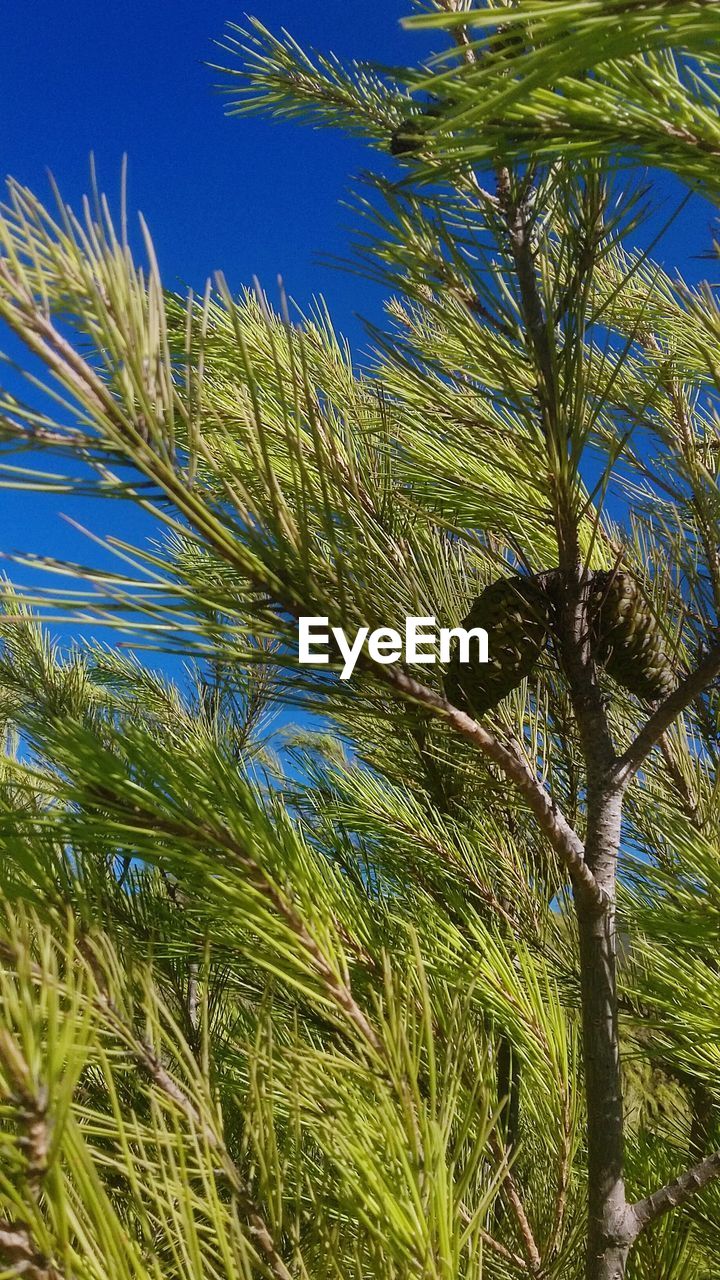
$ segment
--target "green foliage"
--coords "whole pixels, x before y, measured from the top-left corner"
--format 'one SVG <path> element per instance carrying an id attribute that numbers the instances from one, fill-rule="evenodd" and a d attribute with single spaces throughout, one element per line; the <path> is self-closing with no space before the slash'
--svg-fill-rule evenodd
<path id="1" fill-rule="evenodd" d="M 717 197 L 717 8 L 711 4 L 556 3 L 474 4 L 419 3 L 409 25 L 435 29 L 447 47 L 428 66 L 387 74 L 302 51 L 289 36 L 231 28 L 223 48 L 245 64 L 225 73 L 231 113 L 257 108 L 351 129 L 398 158 L 398 176 L 376 176 L 358 200 L 364 267 L 388 284 L 388 326 L 361 370 L 320 304 L 310 316 L 255 291 L 233 296 L 221 276 L 199 297 L 166 291 L 145 224 L 139 249 L 100 195 L 78 217 L 11 183 L 0 223 L 0 317 L 30 353 L 26 400 L 0 393 L 0 423 L 7 452 L 41 449 L 55 461 L 2 465 L 3 484 L 132 501 L 158 519 L 157 542 L 138 548 L 113 540 L 117 572 L 48 562 L 70 585 L 25 596 L 3 589 L 0 707 L 5 736 L 0 799 L 0 1267 L 33 1280 L 274 1276 L 274 1280 L 506 1280 L 517 1275 L 569 1280 L 582 1275 L 589 1156 L 572 865 L 553 829 L 558 813 L 582 842 L 589 827 L 586 750 L 558 628 L 543 624 L 537 659 L 474 724 L 444 701 L 440 667 L 396 669 L 364 659 L 348 684 L 329 666 L 298 669 L 294 649 L 298 614 L 327 616 L 333 626 L 403 627 L 408 613 L 455 627 L 499 580 L 557 570 L 575 556 L 604 583 L 627 583 L 635 622 L 676 678 L 693 668 L 717 629 L 720 605 L 717 302 L 712 286 L 689 287 L 636 248 L 646 200 L 617 176 L 627 164 L 661 165 Z M 719 1144 L 717 945 L 720 912 L 718 693 L 713 684 L 693 697 L 649 753 L 625 807 L 619 892 L 619 1004 L 626 1100 L 626 1183 L 642 1198 Z M 720 1264 L 717 1183 L 642 1233 L 628 1263 L 632 1280 L 710 1280 Z M 113 625 L 139 645 L 185 654 L 186 676 L 174 685 L 122 646 L 59 647 L 50 637 L 60 615 Z M 606 653 L 596 679 L 620 753 L 648 718 L 641 687 Z M 320 713 L 289 725 L 287 706 Z M 422 143 L 398 149 L 398 129 Z"/>

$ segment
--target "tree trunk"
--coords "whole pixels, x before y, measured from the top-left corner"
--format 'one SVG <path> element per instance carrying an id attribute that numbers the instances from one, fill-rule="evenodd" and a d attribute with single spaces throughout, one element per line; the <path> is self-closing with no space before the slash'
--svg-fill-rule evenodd
<path id="1" fill-rule="evenodd" d="M 626 1266 L 629 1250 L 629 1245 L 612 1245 L 606 1243 L 599 1248 L 594 1255 L 591 1251 L 593 1247 L 589 1241 L 586 1275 L 594 1280 L 623 1280 L 626 1273 Z"/>
<path id="2" fill-rule="evenodd" d="M 586 1280 L 622 1280 L 631 1237 L 623 1177 L 624 1146 L 623 1139 L 623 1109 L 617 1027 L 614 904 L 599 913 L 578 903 L 576 908 L 579 928 L 583 1017 L 583 1045 L 587 1114 L 588 1172 L 588 1234 Z"/>
<path id="3" fill-rule="evenodd" d="M 629 1248 L 635 1233 L 632 1213 L 626 1201 L 623 1176 L 624 1162 L 624 1121 L 619 1048 L 616 976 L 615 877 L 620 828 L 622 797 L 618 793 L 588 798 L 588 822 L 587 859 L 608 899 L 602 908 L 576 897 L 580 954 L 584 1063 L 587 1118 L 588 1172 L 588 1229 L 586 1280 L 623 1280 Z"/>

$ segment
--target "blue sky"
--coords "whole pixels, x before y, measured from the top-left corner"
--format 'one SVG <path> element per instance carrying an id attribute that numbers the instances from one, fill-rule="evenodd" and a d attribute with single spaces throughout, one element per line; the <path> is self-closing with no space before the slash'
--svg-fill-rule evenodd
<path id="1" fill-rule="evenodd" d="M 213 87 L 218 78 L 204 63 L 222 57 L 214 45 L 228 19 L 242 25 L 245 13 L 230 0 L 127 0 L 122 4 L 97 4 L 95 0 L 36 0 L 30 5 L 8 5 L 3 16 L 3 124 L 0 130 L 1 169 L 45 197 L 49 192 L 47 173 L 51 170 L 66 200 L 76 205 L 88 187 L 90 153 L 94 153 L 101 186 L 116 199 L 123 153 L 129 156 L 129 208 L 141 210 L 151 227 L 166 285 L 202 287 L 207 276 L 219 268 L 237 290 L 256 274 L 272 295 L 280 273 L 290 294 L 303 304 L 317 291 L 327 295 L 338 324 L 360 349 L 364 341 L 357 313 L 380 319 L 380 289 L 318 264 L 322 254 L 341 254 L 347 249 L 350 214 L 340 205 L 351 176 L 368 163 L 369 154 L 360 143 L 333 133 L 252 118 L 226 119 L 223 100 Z M 318 4 L 302 0 L 257 0 L 251 11 L 273 29 L 287 25 L 302 42 L 349 57 L 372 57 L 385 63 L 412 60 L 417 41 L 399 30 L 405 0 Z M 0 519 L 0 551 L 26 550 L 97 563 L 102 554 L 60 518 L 61 510 L 102 534 L 113 532 L 132 541 L 147 533 L 149 525 L 132 509 L 95 501 L 3 492 Z M 36 580 L 25 570 L 11 570 L 19 581 Z"/>
<path id="2" fill-rule="evenodd" d="M 212 46 L 228 18 L 242 25 L 244 13 L 229 0 L 126 0 L 123 4 L 99 5 L 93 0 L 67 0 L 62 6 L 41 0 L 33 4 L 8 6 L 3 18 L 3 125 L 0 143 L 3 170 L 36 189 L 46 187 L 46 169 L 51 169 L 71 203 L 87 188 L 89 152 L 94 151 L 103 187 L 116 192 L 123 151 L 129 155 L 131 205 L 141 209 L 151 226 L 167 281 L 201 283 L 209 273 L 221 267 L 237 287 L 255 273 L 270 286 L 281 271 L 292 293 L 303 298 L 319 288 L 329 293 L 344 321 L 376 295 L 317 264 L 319 252 L 341 252 L 347 243 L 348 212 L 339 207 L 349 176 L 368 162 L 369 154 L 361 144 L 335 133 L 251 118 L 226 120 L 222 98 L 212 90 L 217 77 L 202 61 L 226 56 Z M 304 0 L 248 0 L 251 11 L 273 29 L 286 25 L 303 44 L 333 50 L 342 57 L 374 58 L 387 63 L 412 60 L 421 38 L 400 31 L 399 19 L 407 10 L 407 0 L 356 0 L 352 3 L 311 4 Z"/>
<path id="3" fill-rule="evenodd" d="M 89 154 L 94 152 L 101 185 L 112 195 L 117 194 L 122 154 L 129 155 L 129 207 L 142 210 L 152 230 L 166 285 L 201 287 L 207 275 L 221 267 L 234 289 L 258 276 L 271 294 L 280 272 L 291 295 L 303 304 L 317 291 L 327 296 L 336 324 L 362 353 L 364 339 L 358 313 L 377 321 L 382 317 L 380 288 L 319 264 L 319 256 L 346 253 L 352 214 L 341 205 L 353 178 L 372 158 L 359 142 L 333 132 L 251 118 L 225 119 L 222 98 L 212 90 L 215 76 L 204 63 L 219 56 L 211 41 L 221 36 L 226 19 L 243 23 L 243 11 L 226 0 L 128 0 L 121 4 L 98 4 L 96 0 L 38 0 L 7 6 L 3 15 L 3 73 L 0 151 L 2 169 L 42 195 L 48 194 L 47 169 L 52 171 L 65 198 L 75 204 L 88 186 Z M 251 11 L 273 30 L 286 25 L 302 45 L 387 64 L 417 61 L 427 47 L 399 26 L 409 0 L 355 0 L 320 4 L 298 0 L 248 0 Z M 20 549 L 97 562 L 98 552 L 59 518 L 62 510 L 101 533 L 115 532 L 131 541 L 148 530 L 133 510 L 94 501 L 3 492 L 0 519 L 0 551 Z M 697 203 L 679 221 L 658 255 L 696 277 L 702 266 L 693 255 L 709 246 L 709 214 Z M 677 192 L 664 180 L 662 218 L 669 212 Z"/>

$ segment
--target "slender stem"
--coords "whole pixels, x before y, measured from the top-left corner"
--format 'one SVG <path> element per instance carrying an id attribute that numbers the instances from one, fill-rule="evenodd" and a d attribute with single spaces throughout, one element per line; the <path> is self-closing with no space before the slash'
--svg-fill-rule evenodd
<path id="1" fill-rule="evenodd" d="M 493 1252 L 519 1270 L 524 1271 L 526 1265 L 523 1257 L 515 1253 L 498 1241 L 488 1232 L 480 1227 L 479 1232 L 480 1237 L 485 1245 Z"/>
<path id="2" fill-rule="evenodd" d="M 384 667 L 382 673 L 387 681 L 403 696 L 430 708 L 443 715 L 451 727 L 472 743 L 497 766 L 525 800 L 536 819 L 541 830 L 557 854 L 568 873 L 579 898 L 600 907 L 605 898 L 586 862 L 582 841 L 556 805 L 552 797 L 540 783 L 517 752 L 499 741 L 490 731 L 431 689 L 414 679 L 397 667 Z"/>
<path id="3" fill-rule="evenodd" d="M 516 1185 L 515 1180 L 510 1170 L 506 1169 L 502 1179 L 503 1190 L 516 1223 L 528 1269 L 531 1275 L 540 1274 L 542 1267 L 542 1258 L 535 1239 L 534 1234 Z M 495 1155 L 499 1162 L 507 1164 L 508 1154 L 501 1146 L 496 1134 L 492 1134 L 490 1142 Z"/>
<path id="4" fill-rule="evenodd" d="M 671 1182 L 632 1206 L 632 1211 L 636 1220 L 638 1234 L 661 1216 L 673 1209 L 680 1206 L 711 1183 L 720 1177 L 720 1151 L 715 1151 Z"/>
<path id="5" fill-rule="evenodd" d="M 232 1188 L 247 1225 L 248 1232 L 273 1280 L 291 1280 L 290 1273 L 277 1247 L 272 1234 L 259 1206 L 251 1195 L 246 1184 L 214 1126 L 165 1067 L 151 1044 L 128 1025 L 105 990 L 103 976 L 95 962 L 93 953 L 84 947 L 83 953 L 96 981 L 95 1002 L 118 1032 L 126 1039 L 137 1062 L 145 1071 L 155 1087 L 176 1105 L 197 1132 L 201 1134 L 210 1148 L 218 1152 L 221 1158 L 223 1172 Z"/>
<path id="6" fill-rule="evenodd" d="M 715 644 L 703 660 L 655 710 L 629 747 L 615 764 L 614 768 L 616 784 L 624 787 L 638 771 L 649 754 L 677 718 L 699 694 L 703 693 L 720 674 L 720 644 Z"/>
<path id="7" fill-rule="evenodd" d="M 25 1276 L 27 1280 L 62 1280 L 62 1273 L 36 1249 L 27 1228 L 22 1224 L 0 1219 L 0 1261 L 8 1264 L 12 1274 Z"/>
<path id="8" fill-rule="evenodd" d="M 665 733 L 659 738 L 658 742 L 667 773 L 680 798 L 682 807 L 693 826 L 698 830 L 702 830 L 703 824 L 700 811 L 700 797 L 694 797 L 686 778 L 673 754 L 671 745 Z"/>
<path id="9" fill-rule="evenodd" d="M 586 861 L 604 897 L 598 910 L 575 896 L 579 940 L 584 1070 L 587 1117 L 588 1181 L 588 1231 L 585 1280 L 622 1280 L 632 1237 L 632 1218 L 628 1210 L 624 1185 L 624 1122 L 618 1026 L 615 903 L 617 867 L 621 833 L 623 789 L 614 777 L 616 754 L 587 639 L 587 583 L 582 572 L 568 573 L 561 623 L 562 655 L 580 735 L 585 767 L 587 816 Z"/>

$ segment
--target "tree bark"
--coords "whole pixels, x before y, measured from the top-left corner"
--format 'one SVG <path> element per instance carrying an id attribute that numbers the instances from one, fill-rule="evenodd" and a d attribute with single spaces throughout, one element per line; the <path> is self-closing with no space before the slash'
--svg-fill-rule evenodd
<path id="1" fill-rule="evenodd" d="M 634 1215 L 627 1203 L 624 1184 L 624 1120 L 618 1027 L 615 907 L 617 866 L 620 843 L 624 786 L 616 773 L 617 757 L 589 644 L 587 605 L 589 579 L 579 570 L 569 571 L 564 584 L 562 652 L 583 750 L 586 780 L 587 825 L 584 860 L 599 892 L 590 898 L 577 882 L 573 887 L 579 940 L 584 1076 L 587 1117 L 587 1154 L 588 1164 L 586 1280 L 623 1280 L 630 1246 L 636 1233 Z"/>
<path id="2" fill-rule="evenodd" d="M 614 902 L 602 909 L 588 908 L 576 902 L 580 947 L 584 1065 L 587 1114 L 588 1177 L 588 1228 L 586 1280 L 623 1280 L 629 1249 L 634 1235 L 632 1215 L 626 1200 L 623 1176 L 624 1158 L 623 1111 L 617 1019 L 617 1010 Z"/>
<path id="3" fill-rule="evenodd" d="M 617 864 L 621 832 L 623 791 L 612 780 L 610 753 L 597 738 L 592 745 L 586 740 L 588 827 L 586 843 L 586 860 L 604 894 L 601 903 L 584 901 L 581 895 L 575 894 L 580 956 L 584 1069 L 587 1116 L 588 1179 L 588 1232 L 585 1280 L 623 1280 L 629 1250 L 638 1228 L 626 1198 L 624 1182 L 624 1117 L 618 1028 L 615 907 Z"/>

